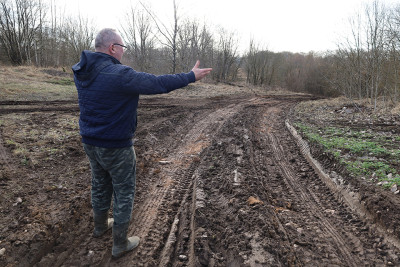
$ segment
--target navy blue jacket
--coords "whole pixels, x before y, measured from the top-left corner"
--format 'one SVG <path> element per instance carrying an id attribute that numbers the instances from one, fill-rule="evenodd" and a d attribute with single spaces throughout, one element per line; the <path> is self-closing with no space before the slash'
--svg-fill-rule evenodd
<path id="1" fill-rule="evenodd" d="M 121 64 L 118 60 L 111 56 L 100 52 L 82 51 L 80 62 L 72 67 L 75 82 L 78 92 L 80 115 L 79 125 L 83 143 L 100 147 L 111 148 L 119 148 L 131 146 L 137 123 L 137 107 L 140 94 L 156 94 L 167 93 L 173 90 L 186 86 L 190 83 L 195 81 L 195 76 L 193 72 L 170 75 L 165 75 L 157 76 L 147 73 L 137 72 L 130 67 Z"/>

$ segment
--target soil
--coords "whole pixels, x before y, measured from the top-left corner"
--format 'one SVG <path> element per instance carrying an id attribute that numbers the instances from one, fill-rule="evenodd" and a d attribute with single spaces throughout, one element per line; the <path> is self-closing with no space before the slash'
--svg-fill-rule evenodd
<path id="1" fill-rule="evenodd" d="M 119 259 L 111 259 L 112 236 L 110 231 L 100 238 L 92 238 L 93 222 L 90 200 L 90 168 L 82 148 L 77 126 L 79 111 L 76 101 L 40 102 L 2 102 L 0 112 L 0 186 L 0 225 L 0 266 L 400 266 L 399 203 L 399 196 L 375 186 L 350 179 L 344 184 L 336 183 L 331 175 L 333 171 L 345 177 L 324 155 L 309 154 L 307 146 L 295 132 L 290 132 L 294 106 L 300 102 L 313 99 L 309 96 L 292 94 L 280 95 L 234 94 L 214 97 L 143 97 L 139 107 L 139 123 L 134 142 L 138 163 L 135 203 L 129 234 L 139 236 L 141 240 L 138 248 Z"/>

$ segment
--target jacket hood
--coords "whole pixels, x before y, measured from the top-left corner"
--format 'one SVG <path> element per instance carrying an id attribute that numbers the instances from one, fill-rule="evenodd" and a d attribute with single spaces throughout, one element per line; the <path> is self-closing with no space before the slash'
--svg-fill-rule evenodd
<path id="1" fill-rule="evenodd" d="M 80 82 L 83 87 L 88 87 L 100 72 L 101 70 L 110 65 L 115 64 L 121 64 L 119 60 L 107 54 L 99 52 L 95 52 L 84 50 L 81 55 L 80 62 L 79 62 L 71 67 L 74 73 L 75 79 Z"/>

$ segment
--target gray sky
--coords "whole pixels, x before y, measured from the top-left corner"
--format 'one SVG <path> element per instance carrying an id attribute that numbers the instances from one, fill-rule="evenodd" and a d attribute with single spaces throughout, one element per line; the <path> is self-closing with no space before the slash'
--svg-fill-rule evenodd
<path id="1" fill-rule="evenodd" d="M 374 0 L 247 0 L 243 1 L 221 0 L 176 0 L 181 17 L 187 17 L 198 20 L 200 24 L 205 23 L 212 28 L 220 26 L 237 34 L 241 52 L 246 50 L 252 37 L 262 47 L 277 52 L 283 51 L 300 52 L 335 50 L 339 39 L 348 33 L 349 27 L 348 18 L 363 10 L 363 3 L 372 3 Z M 139 1 L 133 0 L 87 0 L 83 1 L 77 0 L 66 0 L 68 10 L 72 12 L 80 11 L 82 15 L 87 15 L 93 19 L 98 28 L 110 27 L 120 29 L 124 21 L 125 15 L 130 6 L 136 6 Z M 141 0 L 146 4 L 150 5 L 155 13 L 165 22 L 172 22 L 173 14 L 173 0 Z M 386 4 L 400 4 L 400 0 L 380 0 Z"/>

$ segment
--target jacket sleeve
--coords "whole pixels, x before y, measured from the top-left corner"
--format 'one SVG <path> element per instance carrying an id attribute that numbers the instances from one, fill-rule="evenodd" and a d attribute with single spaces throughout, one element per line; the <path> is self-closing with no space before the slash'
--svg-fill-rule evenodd
<path id="1" fill-rule="evenodd" d="M 195 76 L 193 72 L 167 75 L 163 75 L 157 76 L 152 74 L 141 72 L 137 72 L 129 67 L 124 70 L 123 78 L 124 84 L 123 82 L 124 91 L 135 94 L 146 94 L 146 95 L 167 93 L 176 89 L 184 87 L 191 83 L 195 82 Z"/>

